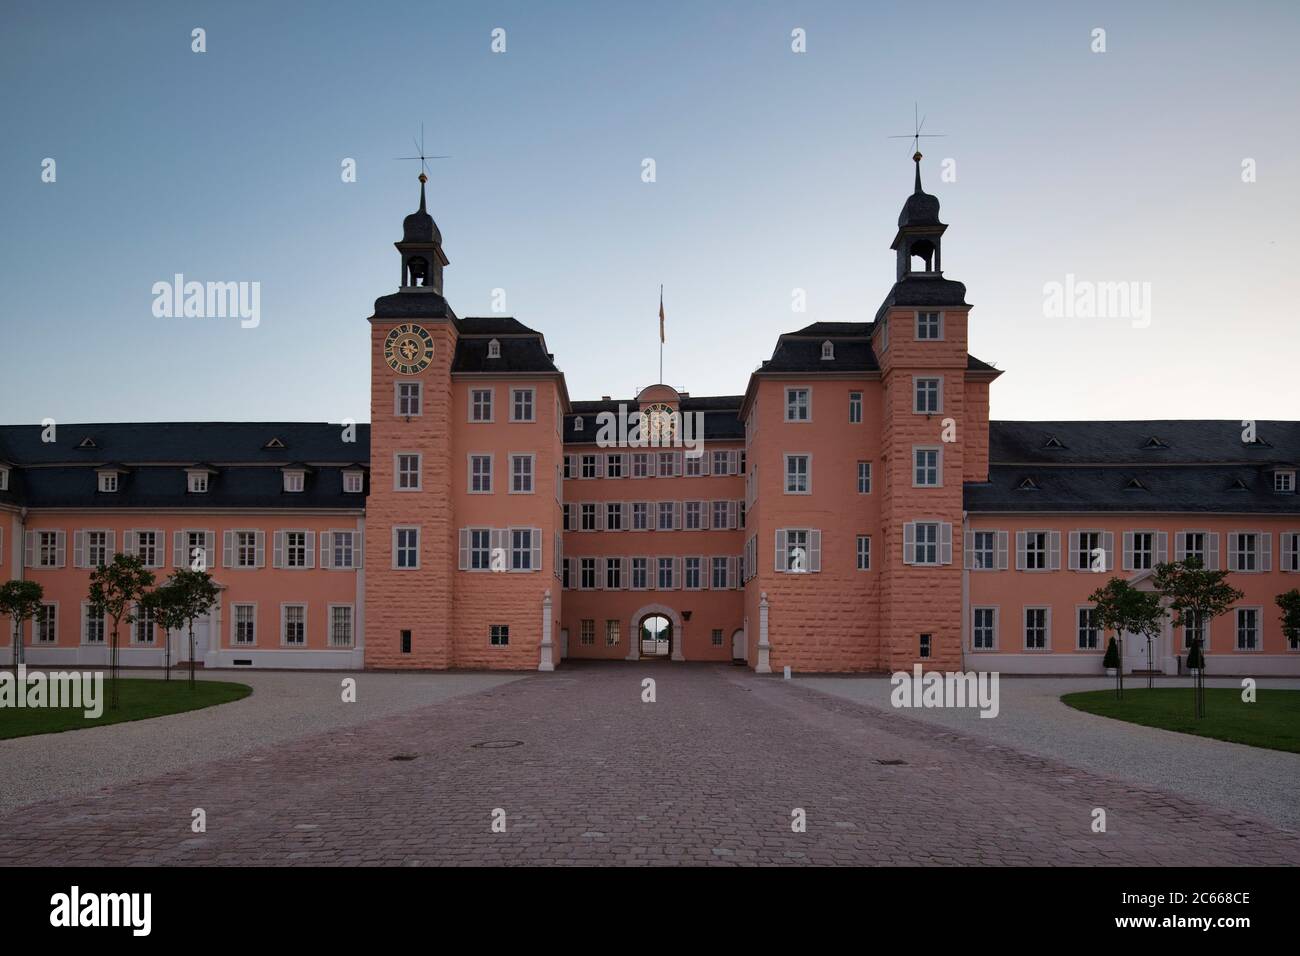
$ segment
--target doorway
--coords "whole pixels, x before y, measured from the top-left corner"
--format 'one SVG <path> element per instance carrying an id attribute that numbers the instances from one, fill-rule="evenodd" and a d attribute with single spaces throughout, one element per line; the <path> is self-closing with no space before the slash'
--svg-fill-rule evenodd
<path id="1" fill-rule="evenodd" d="M 638 635 L 640 643 L 640 658 L 645 659 L 669 659 L 672 650 L 673 628 L 671 620 L 663 614 L 653 613 L 642 617 L 638 627 Z"/>

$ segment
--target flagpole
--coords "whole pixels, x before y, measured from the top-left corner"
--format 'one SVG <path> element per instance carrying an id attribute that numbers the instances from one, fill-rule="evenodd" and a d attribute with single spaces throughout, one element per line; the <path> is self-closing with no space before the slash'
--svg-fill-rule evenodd
<path id="1" fill-rule="evenodd" d="M 660 328 L 659 383 L 663 384 L 663 360 L 664 330 L 663 290 L 663 287 L 661 283 L 660 296 L 660 309 L 659 313 L 660 323 Z"/>

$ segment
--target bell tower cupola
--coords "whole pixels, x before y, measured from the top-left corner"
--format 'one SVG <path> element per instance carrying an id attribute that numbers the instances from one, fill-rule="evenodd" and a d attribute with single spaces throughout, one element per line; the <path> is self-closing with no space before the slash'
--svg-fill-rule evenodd
<path id="1" fill-rule="evenodd" d="M 403 240 L 394 243 L 401 256 L 401 275 L 400 286 L 403 291 L 432 291 L 440 295 L 443 291 L 443 268 L 450 263 L 443 250 L 441 233 L 426 207 L 425 185 L 428 177 L 423 172 L 419 175 L 420 187 L 420 200 L 418 210 L 405 217 L 403 224 Z"/>
<path id="2" fill-rule="evenodd" d="M 897 253 L 896 279 L 900 281 L 913 277 L 922 278 L 942 278 L 941 251 L 942 236 L 948 226 L 939 220 L 940 203 L 936 196 L 923 192 L 920 171 L 921 152 L 917 151 L 912 158 L 915 164 L 915 179 L 914 192 L 906 201 L 898 219 L 898 231 L 891 246 Z"/>

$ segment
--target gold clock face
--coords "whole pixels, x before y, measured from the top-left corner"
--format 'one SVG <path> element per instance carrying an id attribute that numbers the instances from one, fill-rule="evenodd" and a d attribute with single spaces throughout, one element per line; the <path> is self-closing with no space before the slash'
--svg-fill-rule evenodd
<path id="1" fill-rule="evenodd" d="M 434 343 L 432 337 L 423 327 L 413 324 L 403 324 L 392 329 L 385 340 L 385 358 L 392 369 L 400 374 L 409 375 L 417 374 L 425 370 L 431 363 L 434 353 Z"/>
<path id="2" fill-rule="evenodd" d="M 663 404 L 653 404 L 644 409 L 642 413 L 642 419 L 645 424 L 646 434 L 652 444 L 663 445 L 671 444 L 676 434 L 677 416 L 669 405 Z"/>

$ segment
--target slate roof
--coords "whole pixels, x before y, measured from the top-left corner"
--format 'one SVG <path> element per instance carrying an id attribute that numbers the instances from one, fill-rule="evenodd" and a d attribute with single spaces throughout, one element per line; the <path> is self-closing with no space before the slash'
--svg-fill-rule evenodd
<path id="1" fill-rule="evenodd" d="M 966 288 L 963 283 L 939 277 L 926 277 L 912 275 L 898 281 L 893 285 L 875 314 L 875 322 L 882 320 L 889 309 L 895 307 L 971 307 L 965 300 Z"/>
<path id="2" fill-rule="evenodd" d="M 687 396 L 679 400 L 679 409 L 685 413 L 703 413 L 704 441 L 728 441 L 744 439 L 744 427 L 738 416 L 744 396 Z M 565 415 L 563 440 L 565 444 L 595 443 L 599 429 L 595 420 L 602 411 L 618 414 L 620 404 L 626 405 L 629 413 L 639 407 L 635 399 L 612 399 L 597 401 L 576 401 L 572 403 L 573 414 Z M 577 417 L 583 418 L 584 429 L 580 432 L 573 428 Z"/>
<path id="3" fill-rule="evenodd" d="M 1157 512 L 1300 514 L 1300 496 L 1272 492 L 1272 471 L 1295 466 L 1300 457 L 1300 422 L 1257 421 L 1257 435 L 1268 443 L 1243 445 L 1240 421 L 1140 421 L 1054 422 L 990 422 L 990 482 L 964 485 L 964 506 L 971 512 Z"/>
<path id="4" fill-rule="evenodd" d="M 871 339 L 876 327 L 876 322 L 814 322 L 794 332 L 781 334 L 770 359 L 763 361 L 756 373 L 827 372 L 879 372 L 880 368 Z M 968 354 L 968 371 L 998 372 L 993 366 Z M 834 345 L 834 358 L 825 361 L 821 356 L 821 345 L 828 340 Z M 960 288 L 964 294 L 964 287 L 959 283 L 948 283 Z M 933 281 L 909 279 L 908 283 Z"/>
<path id="5" fill-rule="evenodd" d="M 512 317 L 495 317 L 469 317 L 457 320 L 457 327 L 460 333 L 452 365 L 452 372 L 490 373 L 495 372 L 515 373 L 526 372 L 559 373 L 552 355 L 547 352 L 544 338 L 541 333 L 525 326 Z M 500 357 L 493 359 L 488 357 L 488 345 L 495 338 L 500 348 Z"/>

